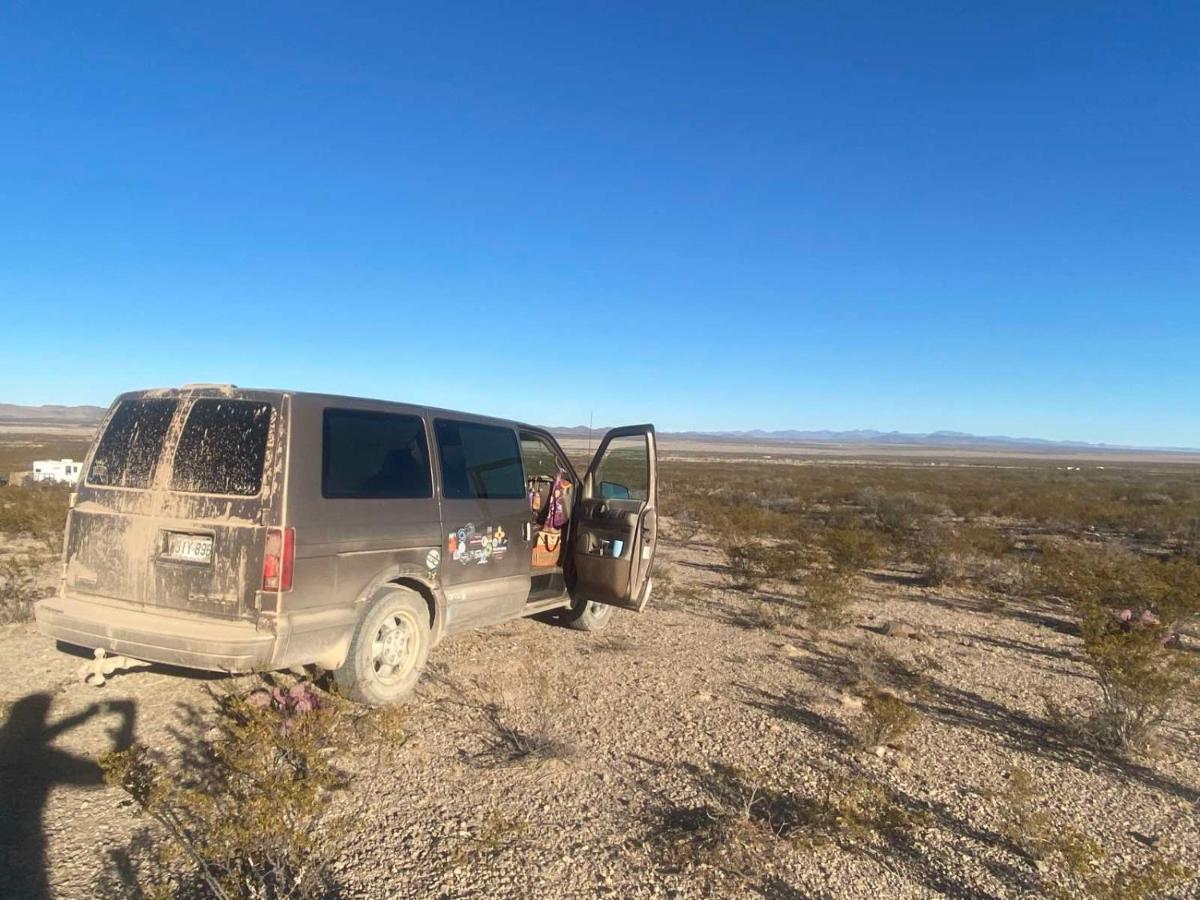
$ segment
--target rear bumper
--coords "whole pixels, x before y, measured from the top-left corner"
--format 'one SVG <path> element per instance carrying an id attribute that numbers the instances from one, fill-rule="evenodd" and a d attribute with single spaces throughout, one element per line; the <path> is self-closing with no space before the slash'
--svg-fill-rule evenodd
<path id="1" fill-rule="evenodd" d="M 253 623 L 177 615 L 102 598 L 77 596 L 66 594 L 38 601 L 35 605 L 35 617 L 40 633 L 67 643 L 87 648 L 102 648 L 112 653 L 142 660 L 211 671 L 234 672 L 266 671 L 273 668 L 280 642 L 277 633 L 259 630 Z"/>

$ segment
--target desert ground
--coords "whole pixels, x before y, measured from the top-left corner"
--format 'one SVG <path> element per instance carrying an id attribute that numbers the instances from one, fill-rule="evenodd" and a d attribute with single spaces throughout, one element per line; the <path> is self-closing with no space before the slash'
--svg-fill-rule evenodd
<path id="1" fill-rule="evenodd" d="M 1175 459 L 1066 463 L 1059 459 L 879 458 L 794 453 L 794 466 L 750 457 L 728 460 L 707 447 L 665 448 L 655 595 L 644 614 L 617 612 L 606 631 L 587 634 L 531 618 L 448 639 L 434 649 L 428 673 L 411 703 L 394 713 L 366 713 L 330 696 L 320 674 L 228 678 L 153 667 L 115 673 L 102 688 L 79 682 L 80 660 L 38 635 L 27 617 L 28 600 L 55 588 L 55 499 L 6 493 L 0 501 L 6 621 L 0 628 L 0 694 L 7 711 L 0 737 L 3 896 L 185 895 L 196 885 L 187 853 L 159 858 L 171 835 L 111 773 L 109 751 L 141 746 L 168 780 L 186 781 L 221 731 L 231 699 L 304 683 L 325 710 L 310 771 L 337 770 L 300 822 L 325 895 L 351 897 L 705 897 L 839 898 L 1200 897 L 1200 721 L 1194 681 L 1197 544 L 1200 534 L 1200 468 Z M 1113 729 L 1121 705 L 1146 705 L 1147 729 L 1120 741 Z M 9 470 L 38 438 L 23 434 L 0 454 Z"/>

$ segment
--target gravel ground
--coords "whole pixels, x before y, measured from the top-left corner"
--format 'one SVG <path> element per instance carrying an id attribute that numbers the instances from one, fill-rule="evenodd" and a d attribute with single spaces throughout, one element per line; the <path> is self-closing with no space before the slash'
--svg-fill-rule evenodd
<path id="1" fill-rule="evenodd" d="M 1200 871 L 1200 754 L 1195 741 L 1200 719 L 1193 704 L 1182 704 L 1150 757 L 1119 761 L 1060 740 L 1047 721 L 1045 696 L 1070 711 L 1093 696 L 1096 688 L 1078 659 L 1077 642 L 1052 608 L 921 586 L 902 571 L 860 576 L 848 625 L 819 633 L 797 624 L 774 630 L 747 626 L 748 597 L 727 587 L 720 550 L 700 540 L 684 548 L 664 541 L 659 564 L 674 584 L 642 617 L 619 612 L 604 633 L 586 634 L 527 619 L 445 641 L 433 654 L 434 667 L 409 709 L 408 742 L 398 748 L 356 747 L 342 762 L 357 778 L 337 803 L 352 815 L 338 843 L 337 877 L 351 897 L 968 897 L 1043 897 L 1042 871 L 1005 836 L 1003 792 L 1014 767 L 1033 777 L 1036 811 L 1097 838 L 1111 853 L 1106 871 L 1150 859 L 1151 847 Z M 76 683 L 79 660 L 61 653 L 24 623 L 0 630 L 0 697 L 14 705 L 0 742 L 3 815 L 32 854 L 45 835 L 45 880 L 58 898 L 95 897 L 97 881 L 141 825 L 119 792 L 100 785 L 94 759 L 128 734 L 166 753 L 205 729 L 212 680 L 158 667 L 118 674 L 102 689 Z M 893 827 L 815 829 L 706 842 L 714 816 L 766 808 L 778 789 L 815 808 L 830 796 L 831 784 L 883 790 L 866 803 L 892 811 Z M 851 686 L 864 672 L 875 673 L 921 714 L 899 747 L 863 751 L 853 739 L 865 713 Z M 547 741 L 543 752 L 513 760 L 497 749 L 487 711 L 497 720 Z M 42 873 L 25 871 L 2 894 L 35 884 Z M 1200 896 L 1195 879 L 1173 896 Z"/>

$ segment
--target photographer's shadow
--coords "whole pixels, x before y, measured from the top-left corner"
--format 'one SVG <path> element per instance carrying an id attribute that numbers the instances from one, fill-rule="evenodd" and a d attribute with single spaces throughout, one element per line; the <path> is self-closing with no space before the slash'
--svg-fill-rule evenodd
<path id="1" fill-rule="evenodd" d="M 46 722 L 53 699 L 49 693 L 33 693 L 13 703 L 0 730 L 0 896 L 39 899 L 50 897 L 47 874 L 43 814 L 50 791 L 58 786 L 94 787 L 104 784 L 102 769 L 94 760 L 72 754 L 51 745 L 59 736 L 101 714 L 119 715 L 119 723 L 109 731 L 113 750 L 125 750 L 132 744 L 136 712 L 134 702 L 127 700 L 95 704 L 53 724 Z"/>

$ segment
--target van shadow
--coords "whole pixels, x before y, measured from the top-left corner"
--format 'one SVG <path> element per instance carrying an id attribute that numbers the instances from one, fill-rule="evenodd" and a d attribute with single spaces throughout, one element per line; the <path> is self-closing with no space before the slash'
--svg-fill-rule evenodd
<path id="1" fill-rule="evenodd" d="M 115 717 L 115 725 L 109 728 L 110 750 L 123 750 L 132 745 L 136 720 L 136 705 L 128 700 L 94 703 L 79 712 L 53 723 L 47 721 L 53 700 L 49 693 L 40 692 L 28 695 L 13 703 L 0 730 L 0 896 L 37 899 L 50 897 L 46 861 L 46 841 L 43 819 L 45 807 L 51 791 L 61 786 L 97 787 L 103 784 L 103 771 L 94 760 L 72 754 L 52 745 L 57 738 L 98 716 Z"/>

